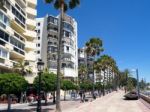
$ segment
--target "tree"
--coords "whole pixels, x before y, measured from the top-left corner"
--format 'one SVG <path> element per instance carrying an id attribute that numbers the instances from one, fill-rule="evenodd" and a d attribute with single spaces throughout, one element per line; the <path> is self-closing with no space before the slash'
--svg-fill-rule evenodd
<path id="1" fill-rule="evenodd" d="M 47 92 L 51 92 L 49 91 L 53 92 L 56 91 L 56 74 L 52 73 L 44 72 L 41 76 L 41 88 L 42 86 L 41 90 L 45 92 L 45 93 L 47 97 Z M 38 75 L 34 80 L 33 84 L 36 89 L 37 91 L 38 89 L 39 79 L 38 81 L 39 77 Z M 47 99 L 46 97 L 45 102 L 47 105 Z"/>
<path id="2" fill-rule="evenodd" d="M 16 94 L 26 90 L 28 85 L 27 81 L 24 79 L 25 78 L 21 76 L 21 75 L 13 73 L 7 73 L 3 74 L 0 74 L 0 86 L 1 94 L 7 94 L 8 100 L 8 111 L 10 111 L 11 103 L 11 98 L 10 94 Z"/>
<path id="3" fill-rule="evenodd" d="M 83 82 L 85 80 L 87 73 L 87 67 L 86 66 L 82 64 L 83 65 L 80 65 L 78 69 L 79 77 L 78 75 L 79 79 L 79 83 Z"/>
<path id="4" fill-rule="evenodd" d="M 75 87 L 74 83 L 69 80 L 62 80 L 62 86 L 61 87 L 64 91 L 64 100 L 66 100 L 66 91 L 70 90 L 75 89 Z"/>
<path id="5" fill-rule="evenodd" d="M 86 44 L 86 50 L 87 56 L 89 56 L 93 58 L 94 59 L 93 66 L 93 79 L 92 77 L 93 83 L 93 91 L 92 92 L 94 98 L 94 78 L 95 80 L 94 75 L 94 65 L 96 57 L 97 55 L 98 57 L 103 50 L 102 45 L 102 40 L 100 38 L 94 37 L 90 39 Z"/>
<path id="6" fill-rule="evenodd" d="M 92 90 L 92 84 L 89 80 L 85 80 L 85 81 L 79 84 L 80 90 L 87 91 Z"/>
<path id="7" fill-rule="evenodd" d="M 30 64 L 26 61 L 20 60 L 20 62 L 19 60 L 17 64 L 16 62 L 13 68 L 15 71 L 16 72 L 17 72 L 23 76 L 25 76 L 28 72 L 29 74 L 32 73 L 32 69 L 28 66 Z"/>
<path id="8" fill-rule="evenodd" d="M 57 84 L 56 99 L 56 112 L 61 112 L 60 99 L 60 82 L 61 66 L 61 55 L 62 39 L 63 33 L 62 26 L 63 26 L 62 22 L 64 19 L 63 20 L 64 16 L 64 12 L 68 10 L 68 8 L 72 9 L 76 7 L 76 6 L 80 4 L 80 0 L 68 0 L 70 1 L 64 0 L 45 0 L 45 2 L 49 4 L 54 3 L 54 5 L 55 9 L 59 9 L 60 11 L 59 27 L 59 32 L 58 45 L 57 56 L 58 54 L 57 65 Z"/>

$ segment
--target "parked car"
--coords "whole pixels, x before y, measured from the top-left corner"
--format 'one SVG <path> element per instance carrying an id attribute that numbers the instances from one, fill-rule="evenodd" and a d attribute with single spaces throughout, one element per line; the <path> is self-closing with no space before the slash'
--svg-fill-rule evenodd
<path id="1" fill-rule="evenodd" d="M 138 96 L 137 92 L 133 91 L 130 92 L 125 95 L 124 94 L 125 99 L 130 100 L 138 100 Z"/>

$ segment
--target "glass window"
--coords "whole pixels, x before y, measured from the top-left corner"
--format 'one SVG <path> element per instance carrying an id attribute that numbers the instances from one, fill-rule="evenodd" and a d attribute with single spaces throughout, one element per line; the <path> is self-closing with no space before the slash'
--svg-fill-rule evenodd
<path id="1" fill-rule="evenodd" d="M 6 0 L 6 6 L 10 11 L 10 3 Z"/>
<path id="2" fill-rule="evenodd" d="M 2 51 L 2 57 L 7 58 L 7 52 L 3 50 Z"/>
<path id="3" fill-rule="evenodd" d="M 69 47 L 67 45 L 66 47 L 67 51 L 69 51 Z"/>
<path id="4" fill-rule="evenodd" d="M 38 26 L 40 26 L 40 23 L 38 23 Z"/>
<path id="5" fill-rule="evenodd" d="M 4 38 L 4 33 L 1 29 L 0 32 L 0 38 Z"/>
<path id="6" fill-rule="evenodd" d="M 6 32 L 5 34 L 5 39 L 8 43 L 9 39 L 9 36 Z"/>
<path id="7" fill-rule="evenodd" d="M 0 57 L 1 55 L 2 50 L 0 48 Z"/>
<path id="8" fill-rule="evenodd" d="M 3 14 L 4 13 L 0 12 L 0 20 L 3 21 Z"/>
<path id="9" fill-rule="evenodd" d="M 40 54 L 40 51 L 37 51 L 37 54 Z"/>
<path id="10" fill-rule="evenodd" d="M 12 5 L 12 12 L 15 16 L 15 9 Z"/>

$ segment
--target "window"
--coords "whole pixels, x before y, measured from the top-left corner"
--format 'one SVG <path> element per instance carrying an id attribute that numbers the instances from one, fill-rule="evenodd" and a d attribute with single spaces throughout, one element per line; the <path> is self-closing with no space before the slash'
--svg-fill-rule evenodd
<path id="1" fill-rule="evenodd" d="M 40 37 L 38 37 L 38 40 L 40 40 Z"/>
<path id="2" fill-rule="evenodd" d="M 67 45 L 66 47 L 67 51 L 69 51 L 69 47 Z"/>
<path id="3" fill-rule="evenodd" d="M 37 54 L 40 54 L 40 51 L 37 51 Z"/>
<path id="4" fill-rule="evenodd" d="M 6 0 L 6 4 L 5 2 L 7 8 L 10 10 L 10 3 Z"/>
<path id="5" fill-rule="evenodd" d="M 22 24 L 22 23 L 25 24 L 25 19 L 12 5 L 12 12 L 16 17 L 19 21 L 17 21 L 17 22 L 21 21 L 19 22 L 22 22 L 18 24 Z"/>
<path id="6" fill-rule="evenodd" d="M 38 47 L 40 47 L 40 44 L 38 42 Z"/>
<path id="7" fill-rule="evenodd" d="M 0 18 L 1 24 L 6 25 L 10 26 L 9 25 L 9 18 L 1 12 L 0 13 Z"/>
<path id="8" fill-rule="evenodd" d="M 38 26 L 40 26 L 40 23 L 38 23 Z"/>
<path id="9" fill-rule="evenodd" d="M 40 30 L 38 30 L 38 33 L 40 33 Z"/>
<path id="10" fill-rule="evenodd" d="M 64 31 L 64 37 L 70 37 L 71 35 L 71 33 L 67 31 Z"/>
<path id="11" fill-rule="evenodd" d="M 50 22 L 55 24 L 56 26 L 58 23 L 58 19 L 57 19 L 53 17 L 49 16 L 48 19 L 48 24 Z"/>
<path id="12" fill-rule="evenodd" d="M 62 68 L 65 68 L 66 67 L 66 63 L 62 63 Z"/>
<path id="13" fill-rule="evenodd" d="M 7 52 L 3 50 L 2 53 L 2 57 L 7 58 Z"/>
<path id="14" fill-rule="evenodd" d="M 25 44 L 19 41 L 13 37 L 10 38 L 10 43 L 16 47 L 21 49 L 24 50 Z"/>
<path id="15" fill-rule="evenodd" d="M 0 38 L 8 42 L 9 40 L 9 35 L 3 31 L 1 29 L 0 32 Z"/>
<path id="16" fill-rule="evenodd" d="M 7 58 L 8 56 L 8 52 L 0 48 L 0 56 L 4 58 Z"/>

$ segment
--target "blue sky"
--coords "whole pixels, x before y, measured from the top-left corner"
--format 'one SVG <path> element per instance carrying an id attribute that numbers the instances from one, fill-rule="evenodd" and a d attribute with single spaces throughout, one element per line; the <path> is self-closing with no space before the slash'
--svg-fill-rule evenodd
<path id="1" fill-rule="evenodd" d="M 78 41 L 79 39 L 78 46 L 80 47 L 84 46 L 85 42 L 89 40 L 89 38 L 94 36 L 99 37 L 103 40 L 104 46 L 105 51 L 102 53 L 110 55 L 116 60 L 120 70 L 124 70 L 126 68 L 133 69 L 138 67 L 139 71 L 140 78 L 144 78 L 148 81 L 150 82 L 150 27 L 150 0 L 81 0 L 81 5 L 79 6 L 75 9 L 67 12 L 70 16 L 74 17 L 78 23 Z M 54 9 L 52 5 L 46 5 L 43 1 L 45 0 L 38 0 L 38 4 L 37 8 L 38 12 L 38 16 L 36 17 L 42 17 L 46 15 L 47 14 L 57 15 L 59 12 Z M 135 76 L 134 72 L 132 76 Z"/>

